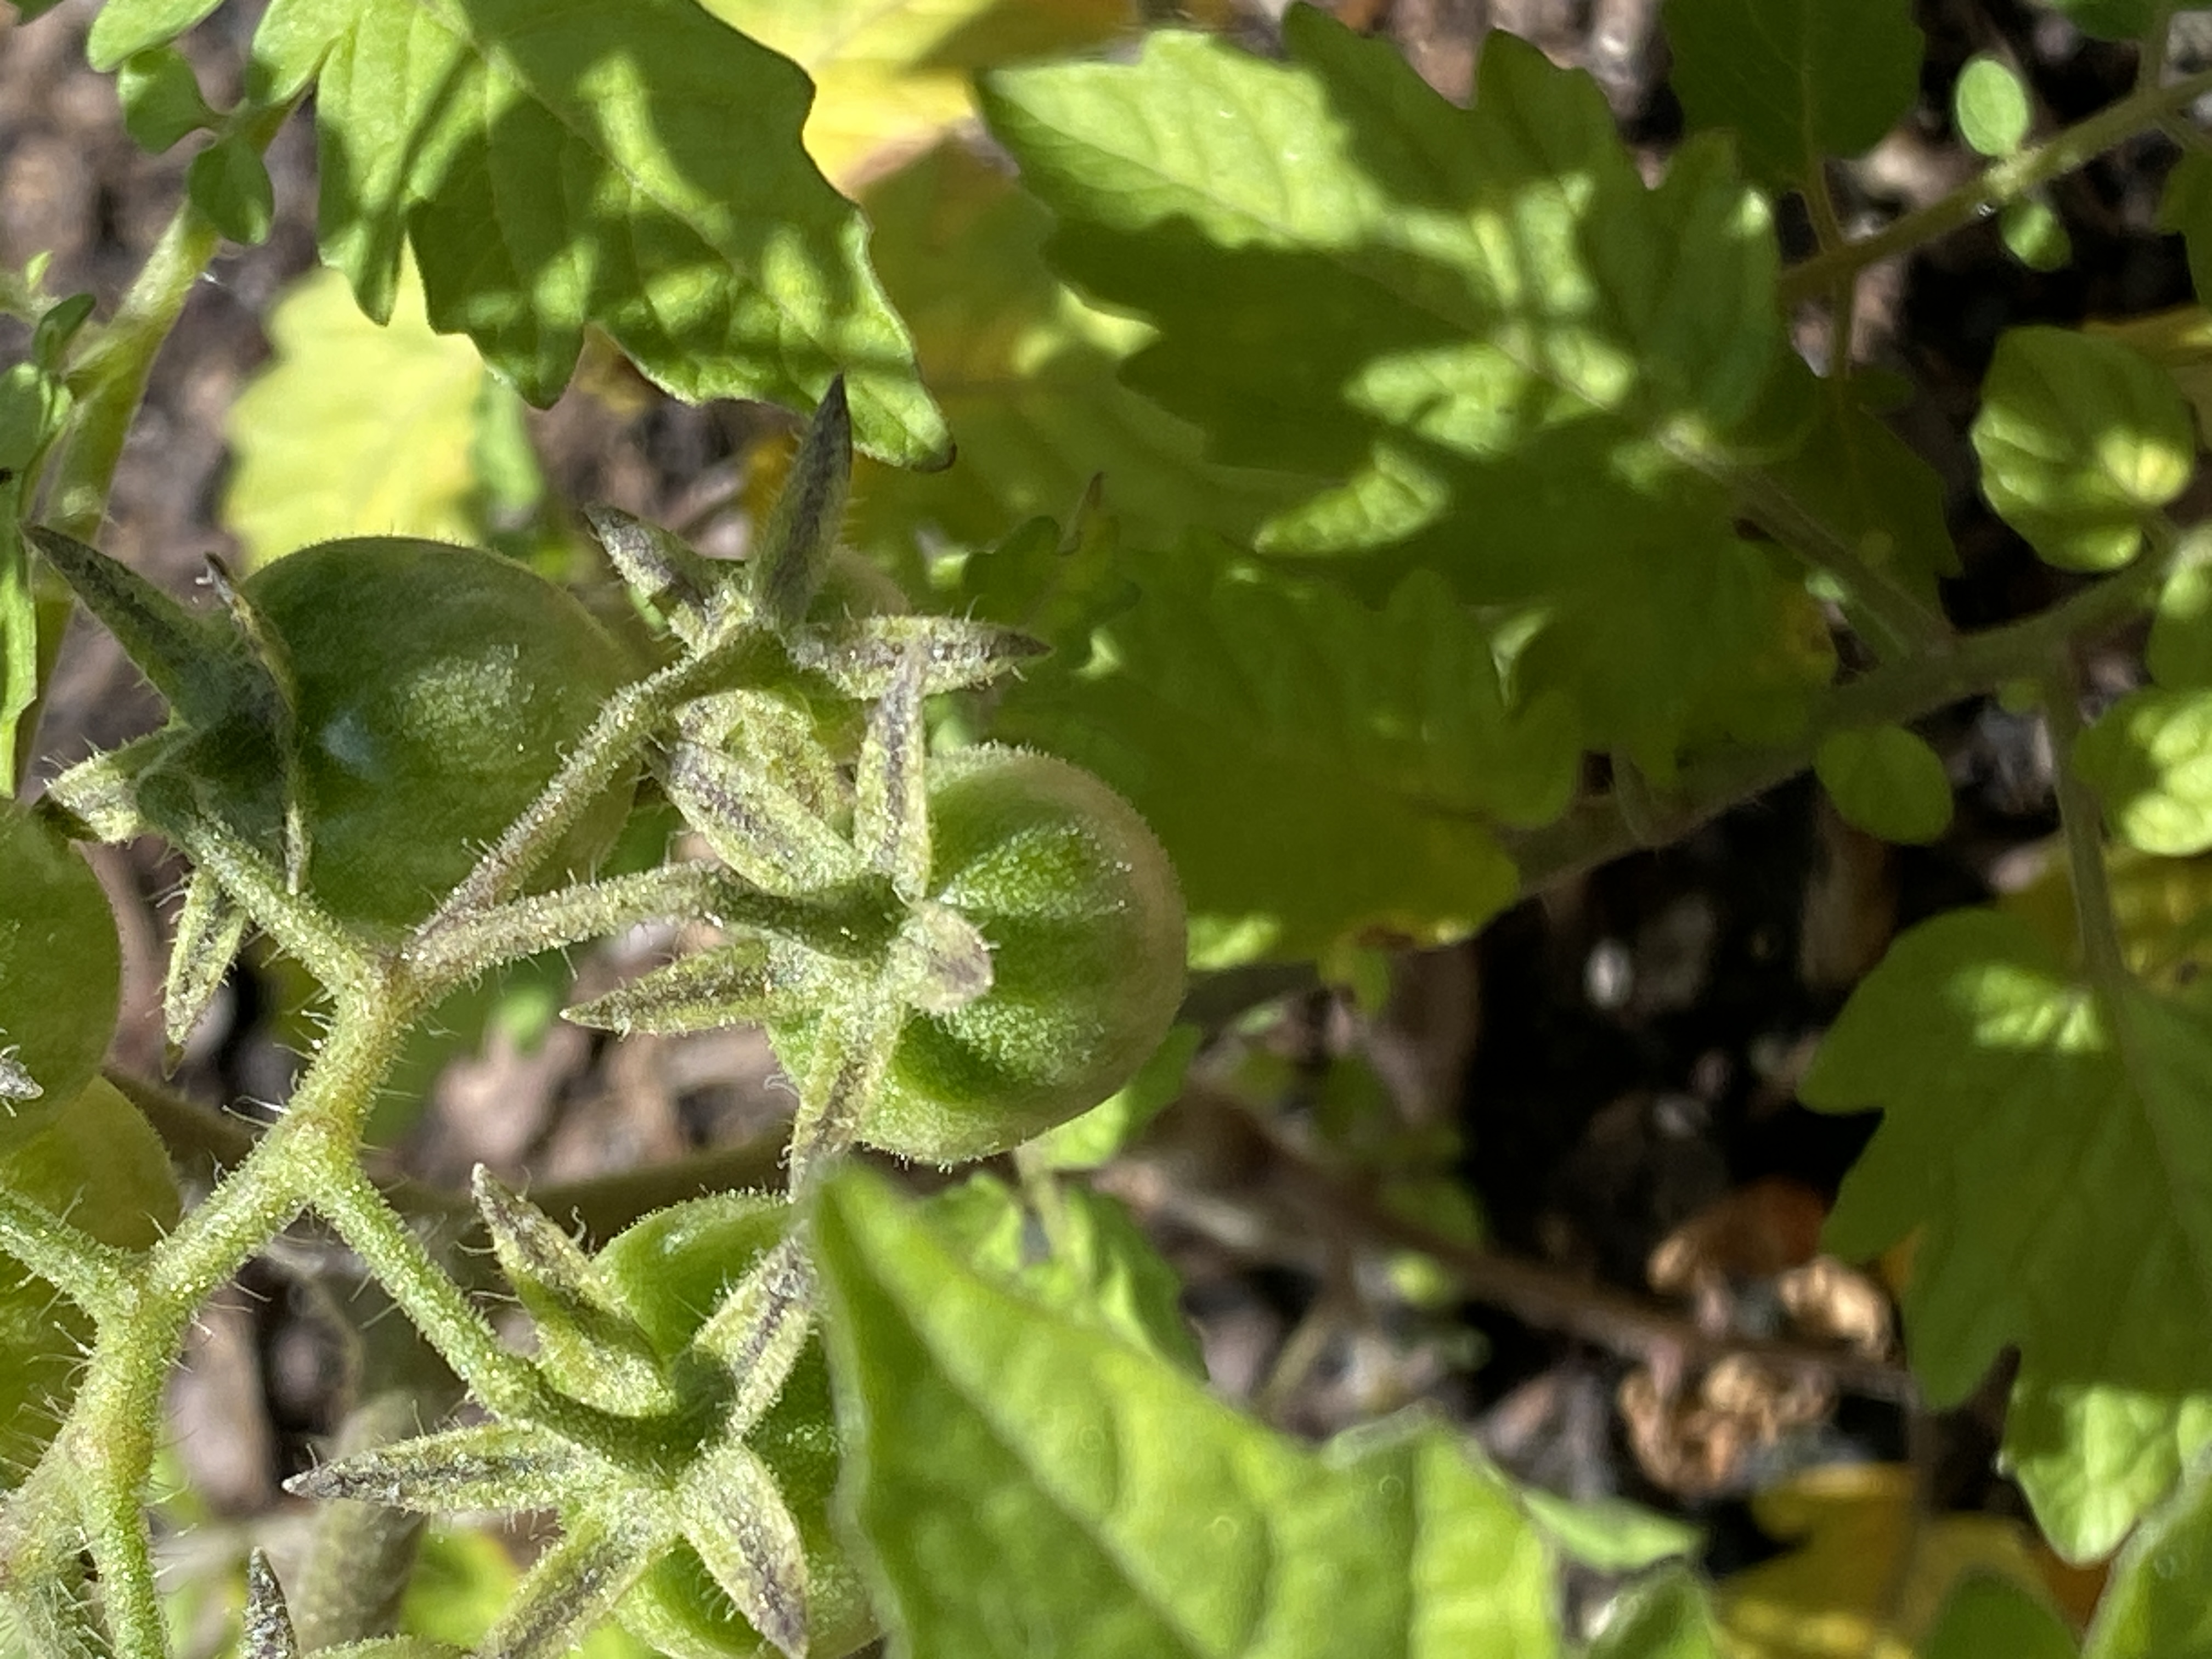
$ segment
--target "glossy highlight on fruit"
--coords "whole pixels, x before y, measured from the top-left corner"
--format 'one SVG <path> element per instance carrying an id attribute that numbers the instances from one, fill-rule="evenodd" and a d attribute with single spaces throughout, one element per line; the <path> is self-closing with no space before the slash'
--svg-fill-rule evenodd
<path id="1" fill-rule="evenodd" d="M 574 597 L 521 564 L 479 550 L 410 538 L 356 538 L 325 543 L 292 554 L 254 574 L 243 590 L 283 644 L 295 690 L 301 780 L 308 808 L 310 891 L 341 918 L 402 927 L 420 919 L 466 875 L 483 850 L 541 791 L 606 700 L 631 674 L 626 654 Z M 558 849 L 542 882 L 584 875 L 618 835 L 629 807 L 627 788 L 597 800 Z"/>

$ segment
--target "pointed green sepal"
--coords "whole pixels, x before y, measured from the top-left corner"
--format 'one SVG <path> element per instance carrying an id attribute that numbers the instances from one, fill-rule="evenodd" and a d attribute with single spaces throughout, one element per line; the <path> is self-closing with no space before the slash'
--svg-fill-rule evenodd
<path id="1" fill-rule="evenodd" d="M 678 1035 L 793 1017 L 807 1005 L 803 951 L 779 941 L 741 940 L 734 944 L 699 951 L 652 971 L 616 990 L 564 1011 L 564 1017 L 574 1024 L 621 1034 Z"/>
<path id="2" fill-rule="evenodd" d="M 426 1514 L 468 1510 L 506 1511 L 555 1508 L 573 1504 L 580 1481 L 607 1478 L 605 1471 L 588 1466 L 574 1449 L 544 1431 L 503 1424 L 489 1424 L 441 1431 L 380 1446 L 321 1465 L 286 1480 L 285 1490 L 295 1496 L 322 1500 L 343 1499 Z"/>
<path id="3" fill-rule="evenodd" d="M 853 879 L 866 867 L 849 845 L 787 788 L 732 757 L 686 741 L 674 744 L 665 763 L 663 781 L 671 798 L 721 859 L 746 880 L 773 891 L 792 892 L 826 887 Z"/>
<path id="4" fill-rule="evenodd" d="M 752 561 L 754 602 L 763 621 L 787 634 L 801 622 L 826 575 L 848 495 L 852 465 L 852 436 L 844 379 L 833 380 L 799 445 L 783 489 L 769 516 Z"/>
<path id="5" fill-rule="evenodd" d="M 595 505 L 584 509 L 587 523 L 635 598 L 663 617 L 679 640 L 696 651 L 706 641 L 718 599 L 726 603 L 734 572 L 720 569 L 665 529 L 607 505 Z"/>
<path id="6" fill-rule="evenodd" d="M 606 1407 L 635 1412 L 665 1408 L 673 1403 L 652 1345 L 576 1242 L 545 1213 L 499 1182 L 480 1164 L 472 1176 L 472 1194 L 489 1235 L 496 1260 L 538 1327 L 542 1364 L 561 1386 Z"/>
<path id="7" fill-rule="evenodd" d="M 866 702 L 881 698 L 889 690 L 908 650 L 919 647 L 922 654 L 922 696 L 982 686 L 1049 653 L 1051 647 L 1021 631 L 968 618 L 922 616 L 868 617 L 799 635 L 789 646 L 794 665 L 824 677 L 841 695 Z"/>
<path id="8" fill-rule="evenodd" d="M 887 997 L 873 1005 L 844 1008 L 822 1019 L 805 1037 L 807 1049 L 804 1073 L 796 1078 L 800 1102 L 794 1118 L 790 1152 L 790 1191 L 799 1195 L 853 1145 L 881 1089 L 905 1018 L 905 1008 Z M 778 1028 L 770 1028 L 770 1039 L 781 1055 L 788 1043 Z"/>
<path id="9" fill-rule="evenodd" d="M 896 891 L 911 902 L 926 890 L 932 860 L 926 777 L 927 735 L 921 716 L 924 649 L 917 643 L 909 645 L 870 715 L 856 769 L 854 843 L 870 866 L 889 875 Z"/>
<path id="10" fill-rule="evenodd" d="M 248 1557 L 241 1650 L 242 1659 L 297 1659 L 300 1649 L 282 1589 L 264 1551 L 255 1547 Z"/>
<path id="11" fill-rule="evenodd" d="M 246 654 L 223 623 L 193 613 L 126 566 L 88 545 L 45 527 L 29 527 L 27 536 L 80 600 L 106 628 L 183 722 L 201 726 L 222 719 L 251 696 L 252 666 Z"/>
<path id="12" fill-rule="evenodd" d="M 801 1533 L 773 1473 L 759 1456 L 742 1443 L 731 1440 L 714 1449 L 687 1479 L 678 1498 L 685 1537 L 714 1579 L 756 1630 L 788 1659 L 802 1659 L 809 1643 L 806 1561 Z"/>
<path id="13" fill-rule="evenodd" d="M 605 1509 L 596 1507 L 565 1513 L 563 1538 L 542 1555 L 521 1581 L 502 1613 L 476 1650 L 486 1659 L 566 1659 L 587 1631 L 603 1620 L 653 1560 L 675 1541 L 675 1528 L 655 1526 L 656 1518 L 631 1510 L 617 1521 Z"/>
<path id="14" fill-rule="evenodd" d="M 250 922 L 246 914 L 224 894 L 218 883 L 204 870 L 196 870 L 188 879 L 165 980 L 163 1003 L 165 1073 L 173 1073 L 181 1060 L 185 1045 L 219 991 L 227 971 L 242 945 Z"/>
<path id="15" fill-rule="evenodd" d="M 692 1346 L 726 1368 L 737 1388 L 724 1420 L 726 1435 L 742 1437 L 775 1402 L 811 1334 L 816 1298 L 815 1279 L 804 1243 L 788 1235 L 761 1256 L 697 1333 Z"/>
<path id="16" fill-rule="evenodd" d="M 95 754 L 63 772 L 50 783 L 43 800 L 67 812 L 70 821 L 64 828 L 72 834 L 81 827 L 86 838 L 117 844 L 148 833 L 152 827 L 137 804 L 137 781 L 150 768 L 161 763 L 174 748 L 174 733 L 162 732 L 132 741 L 115 750 Z"/>

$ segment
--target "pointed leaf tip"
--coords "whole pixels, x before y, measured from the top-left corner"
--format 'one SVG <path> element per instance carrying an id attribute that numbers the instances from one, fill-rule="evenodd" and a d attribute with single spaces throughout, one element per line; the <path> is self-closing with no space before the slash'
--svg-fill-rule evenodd
<path id="1" fill-rule="evenodd" d="M 251 1552 L 247 1565 L 242 1650 L 245 1659 L 297 1659 L 298 1644 L 281 1587 L 265 1552 L 257 1547 Z"/>

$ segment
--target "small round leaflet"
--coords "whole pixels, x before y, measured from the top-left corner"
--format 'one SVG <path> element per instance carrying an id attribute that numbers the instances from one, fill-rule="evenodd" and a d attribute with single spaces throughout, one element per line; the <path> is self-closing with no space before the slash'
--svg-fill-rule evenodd
<path id="1" fill-rule="evenodd" d="M 1942 760 L 1922 738 L 1899 726 L 1887 726 L 1837 732 L 1821 744 L 1815 758 L 1815 773 L 1845 820 L 1865 832 L 1894 842 L 1923 843 L 1936 840 L 1949 824 L 1953 804 L 1951 788 Z"/>

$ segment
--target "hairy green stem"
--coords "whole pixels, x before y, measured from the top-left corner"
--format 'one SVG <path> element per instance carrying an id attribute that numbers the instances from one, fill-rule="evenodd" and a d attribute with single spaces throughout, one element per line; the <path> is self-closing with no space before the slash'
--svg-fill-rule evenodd
<path id="1" fill-rule="evenodd" d="M 2146 87 L 2046 140 L 1992 165 L 1955 190 L 1857 241 L 1815 255 L 1783 274 L 1778 295 L 1785 308 L 1833 290 L 1838 282 L 1881 261 L 1901 255 L 1987 216 L 1996 208 L 2088 162 L 2120 143 L 2140 134 L 2212 90 L 2212 69 L 2160 86 Z"/>
<path id="2" fill-rule="evenodd" d="M 0 1185 L 0 1256 L 10 1257 L 39 1278 L 50 1282 L 101 1322 L 120 1316 L 131 1305 L 132 1285 L 140 1261 L 133 1253 L 104 1243 L 42 1206 Z"/>
<path id="3" fill-rule="evenodd" d="M 2096 798 L 2073 767 L 2073 752 L 2082 729 L 2078 680 L 2070 661 L 2061 659 L 2039 676 L 2045 721 L 2051 745 L 2054 781 L 2075 911 L 2076 928 L 2084 968 L 2093 985 L 2107 995 L 2126 984 L 2129 975 L 2106 866 L 2102 812 Z"/>
<path id="4" fill-rule="evenodd" d="M 115 315 L 105 324 L 86 330 L 64 376 L 76 400 L 67 433 L 46 469 L 46 519 L 56 528 L 81 540 L 97 536 L 123 447 L 142 399 L 154 361 L 222 239 L 218 232 L 187 197 L 166 227 Z M 265 149 L 294 107 L 289 102 L 256 112 L 240 127 L 240 135 L 258 153 Z"/>

